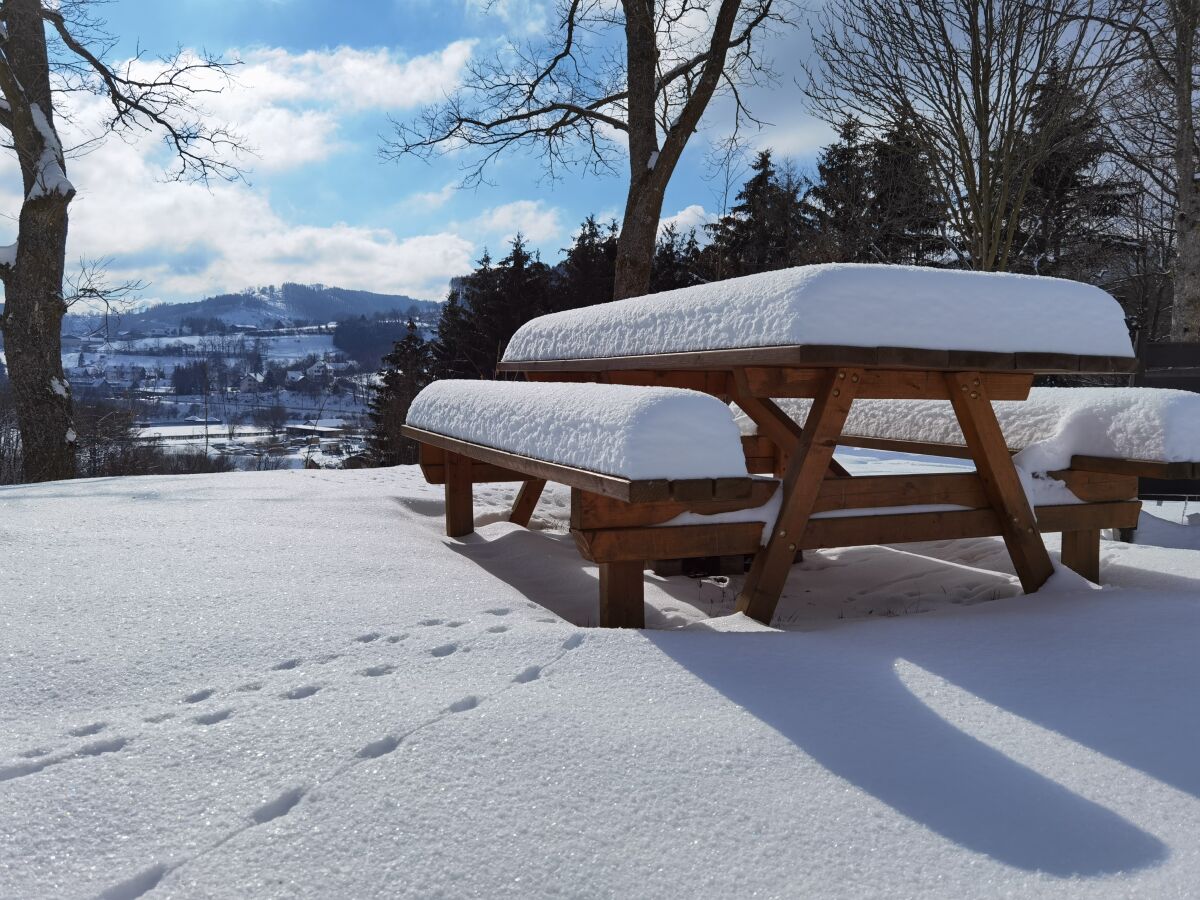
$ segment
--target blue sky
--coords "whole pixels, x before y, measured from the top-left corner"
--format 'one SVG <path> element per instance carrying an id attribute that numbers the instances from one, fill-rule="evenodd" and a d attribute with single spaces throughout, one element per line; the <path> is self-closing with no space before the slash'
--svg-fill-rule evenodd
<path id="1" fill-rule="evenodd" d="M 620 216 L 623 180 L 576 172 L 549 182 L 534 159 L 513 154 L 489 173 L 492 184 L 469 190 L 455 189 L 461 173 L 458 159 L 381 161 L 377 153 L 390 116 L 404 120 L 454 86 L 469 58 L 488 55 L 504 41 L 545 34 L 554 19 L 553 5 L 535 0 L 397 0 L 114 0 L 100 10 L 119 41 L 110 58 L 130 57 L 138 46 L 153 56 L 180 46 L 244 59 L 233 86 L 209 105 L 214 118 L 232 123 L 257 149 L 258 157 L 247 160 L 249 184 L 219 185 L 208 191 L 193 185 L 164 185 L 158 180 L 166 159 L 156 142 L 110 140 L 102 149 L 69 163 L 69 173 L 79 191 L 73 214 L 69 259 L 106 258 L 114 278 L 147 280 L 146 299 L 180 300 L 288 279 L 441 299 L 450 276 L 466 271 L 486 247 L 496 253 L 518 228 L 552 260 L 586 214 Z M 777 86 L 756 96 L 756 110 L 773 124 L 751 140 L 780 149 L 806 167 L 829 133 L 807 114 L 793 74 L 805 49 L 807 27 L 770 40 L 768 52 L 783 72 Z M 720 208 L 721 181 L 711 177 L 707 141 L 727 133 L 730 111 L 717 103 L 675 174 L 662 214 L 691 224 Z M 0 202 L 10 206 L 15 186 L 11 165 L 2 172 Z M 85 102 L 74 118 L 84 124 L 93 110 Z"/>

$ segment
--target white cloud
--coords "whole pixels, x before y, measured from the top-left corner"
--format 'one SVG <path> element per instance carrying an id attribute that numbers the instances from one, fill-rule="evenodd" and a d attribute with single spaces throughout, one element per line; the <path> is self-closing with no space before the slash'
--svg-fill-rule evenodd
<path id="1" fill-rule="evenodd" d="M 542 200 L 519 200 L 488 209 L 469 223 L 470 228 L 487 236 L 498 238 L 503 241 L 508 241 L 519 232 L 529 241 L 535 244 L 556 239 L 562 236 L 563 229 L 560 211 L 554 207 L 547 207 Z"/>
<path id="2" fill-rule="evenodd" d="M 466 0 L 465 6 L 475 17 L 492 20 L 497 18 L 505 24 L 508 33 L 523 35 L 532 35 L 544 32 L 548 25 L 546 4 L 535 0 Z"/>
<path id="3" fill-rule="evenodd" d="M 775 158 L 794 157 L 809 157 L 815 155 L 820 149 L 836 140 L 836 135 L 829 125 L 818 119 L 806 116 L 799 116 L 794 119 L 781 124 L 771 125 L 763 128 L 756 137 L 754 143 L 757 149 L 772 149 Z"/>
<path id="4" fill-rule="evenodd" d="M 694 204 L 686 207 L 673 215 L 660 219 L 659 228 L 660 235 L 669 225 L 673 225 L 678 233 L 685 234 L 694 228 L 699 236 L 703 236 L 703 226 L 717 220 L 716 214 L 706 211 L 702 205 Z"/>
<path id="5" fill-rule="evenodd" d="M 403 205 L 422 210 L 430 211 L 442 208 L 456 192 L 458 187 L 457 182 L 449 182 L 439 189 L 434 191 L 415 193 L 404 199 Z"/>

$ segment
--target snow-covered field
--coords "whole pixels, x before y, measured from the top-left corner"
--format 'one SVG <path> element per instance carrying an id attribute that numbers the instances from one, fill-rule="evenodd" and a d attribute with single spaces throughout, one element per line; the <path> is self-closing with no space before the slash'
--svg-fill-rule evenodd
<path id="1" fill-rule="evenodd" d="M 737 583 L 649 578 L 646 632 L 588 629 L 595 616 L 596 576 L 562 531 L 568 495 L 549 491 L 531 532 L 502 522 L 509 489 L 478 489 L 477 534 L 459 542 L 441 536 L 441 495 L 412 468 L 79 481 L 0 490 L 0 897 L 140 897 L 1191 897 L 1200 881 L 1200 551 L 1105 543 L 1103 591 L 1062 574 L 1036 597 L 1020 596 L 998 540 L 813 552 L 792 574 L 775 632 L 730 614 Z M 899 471 L 920 464 L 864 453 L 838 457 L 858 472 Z M 1183 539 L 1193 531 L 1166 516 L 1151 524 Z"/>

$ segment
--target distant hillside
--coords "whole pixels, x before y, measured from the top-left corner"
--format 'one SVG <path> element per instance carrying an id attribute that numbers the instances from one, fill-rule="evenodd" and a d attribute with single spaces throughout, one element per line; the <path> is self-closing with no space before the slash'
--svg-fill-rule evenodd
<path id="1" fill-rule="evenodd" d="M 250 289 L 234 294 L 224 294 L 192 302 L 159 304 L 138 312 L 121 314 L 120 330 L 150 331 L 154 329 L 178 329 L 189 320 L 195 322 L 217 320 L 225 324 L 266 328 L 328 322 L 392 312 L 407 314 L 410 310 L 419 317 L 436 318 L 442 304 L 401 295 L 381 294 L 326 286 L 285 283 L 281 287 L 272 286 Z M 84 328 L 84 317 L 80 317 L 78 324 Z M 67 322 L 64 331 L 72 325 Z"/>

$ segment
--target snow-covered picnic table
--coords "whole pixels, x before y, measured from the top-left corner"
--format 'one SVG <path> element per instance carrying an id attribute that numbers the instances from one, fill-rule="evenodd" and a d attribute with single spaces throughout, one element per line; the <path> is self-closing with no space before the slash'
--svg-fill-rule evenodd
<path id="1" fill-rule="evenodd" d="M 470 484 L 490 480 L 525 481 L 512 520 L 527 521 L 544 479 L 559 480 L 546 464 L 574 467 L 572 526 L 581 551 L 601 564 L 602 624 L 637 624 L 642 562 L 674 556 L 755 555 L 737 608 L 768 623 L 798 549 L 1001 535 L 1026 592 L 1036 591 L 1053 572 L 1040 532 L 1062 531 L 1064 563 L 1096 581 L 1100 530 L 1136 524 L 1136 478 L 1116 471 L 1056 470 L 1067 501 L 1031 507 L 991 403 L 1025 401 L 1039 372 L 1130 372 L 1135 363 L 1121 307 L 1100 288 L 1057 279 L 870 265 L 829 265 L 789 269 L 544 316 L 527 323 L 512 338 L 500 368 L 534 384 L 500 383 L 490 388 L 436 385 L 413 405 L 426 475 L 446 482 L 450 533 L 470 531 Z M 856 401 L 946 401 L 976 473 L 850 478 L 832 457 Z M 712 406 L 690 427 L 655 422 L 654 403 L 671 406 L 667 389 L 696 392 L 735 402 L 756 427 L 741 443 L 747 473 L 775 475 L 783 489 L 769 493 L 750 482 L 727 482 L 724 495 L 713 487 L 729 474 L 709 452 L 723 427 Z M 674 444 L 649 443 L 657 464 L 621 476 L 654 474 L 661 486 L 608 494 L 607 506 L 578 471 L 600 474 L 614 448 L 655 430 L 677 431 Z M 602 621 L 607 570 L 609 583 L 638 601 L 611 605 L 632 615 L 627 621 Z M 596 548 L 618 545 L 623 569 L 607 569 Z M 776 403 L 809 400 L 802 425 Z M 765 545 L 749 523 L 769 525 Z M 611 393 L 620 386 L 652 393 Z M 729 458 L 726 442 L 714 457 Z M 595 422 L 621 423 L 607 430 Z"/>

